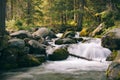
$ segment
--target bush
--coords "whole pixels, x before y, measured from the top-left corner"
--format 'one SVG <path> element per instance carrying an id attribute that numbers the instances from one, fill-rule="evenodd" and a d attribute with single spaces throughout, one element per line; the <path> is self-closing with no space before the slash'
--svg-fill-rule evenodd
<path id="1" fill-rule="evenodd" d="M 113 12 L 108 10 L 109 11 L 104 11 L 100 13 L 102 21 L 106 23 L 104 24 L 108 27 L 110 27 L 114 25 L 114 16 Z"/>
<path id="2" fill-rule="evenodd" d="M 88 32 L 86 28 L 83 28 L 81 32 L 80 31 L 80 36 L 88 36 Z"/>

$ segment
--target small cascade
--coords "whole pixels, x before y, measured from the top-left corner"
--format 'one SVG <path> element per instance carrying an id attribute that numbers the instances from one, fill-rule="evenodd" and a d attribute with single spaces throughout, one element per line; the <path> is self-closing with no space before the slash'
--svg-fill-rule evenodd
<path id="1" fill-rule="evenodd" d="M 81 43 L 81 42 L 77 44 L 73 44 L 68 47 L 68 49 L 69 53 L 74 54 L 78 56 L 80 56 L 93 60 L 101 60 L 99 61 L 104 60 L 105 60 L 108 55 L 110 55 L 111 51 L 109 49 L 105 48 L 104 49 L 101 45 L 101 40 L 99 39 L 91 39 L 90 41 L 83 43 Z"/>
<path id="2" fill-rule="evenodd" d="M 91 61 L 90 61 L 83 59 L 78 58 L 70 56 L 69 56 L 67 60 L 59 61 L 49 61 L 47 65 L 45 65 L 45 69 L 47 70 L 61 72 L 68 72 L 81 70 L 94 71 L 105 71 L 110 63 L 111 62 L 106 61 L 107 56 L 110 55 L 111 51 L 108 49 L 101 46 L 101 39 L 97 38 L 85 38 L 84 37 L 85 41 L 84 43 L 80 42 L 76 44 L 71 44 L 68 46 L 67 44 L 68 48 L 67 48 L 70 54 L 74 54 L 74 55 L 83 57 L 93 60 Z M 52 44 L 51 42 L 51 45 L 54 45 L 54 47 L 48 47 L 47 51 L 50 55 L 55 49 L 66 46 L 67 45 L 55 45 L 54 43 L 54 39 Z"/>

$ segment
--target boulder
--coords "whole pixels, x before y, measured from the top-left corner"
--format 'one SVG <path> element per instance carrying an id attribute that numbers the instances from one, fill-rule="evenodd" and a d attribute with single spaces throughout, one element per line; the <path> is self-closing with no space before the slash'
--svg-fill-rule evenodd
<path id="1" fill-rule="evenodd" d="M 28 53 L 33 54 L 42 54 L 46 55 L 46 48 L 45 50 L 46 46 L 42 44 L 37 41 L 33 40 L 29 40 L 31 41 L 28 41 L 28 45 L 30 49 L 30 52 Z"/>
<path id="2" fill-rule="evenodd" d="M 14 37 L 22 39 L 27 38 L 32 38 L 32 34 L 30 32 L 23 30 L 21 30 L 10 34 L 11 37 Z"/>
<path id="3" fill-rule="evenodd" d="M 9 36 L 7 35 L 3 36 L 4 37 L 0 36 L 0 50 L 1 52 L 4 48 L 8 47 L 8 44 Z"/>
<path id="4" fill-rule="evenodd" d="M 69 53 L 66 49 L 62 48 L 58 48 L 60 49 L 56 49 L 53 53 L 54 54 L 49 54 L 48 57 L 48 59 L 53 61 L 64 60 L 68 58 L 69 54 Z"/>
<path id="5" fill-rule="evenodd" d="M 33 56 L 29 54 L 28 55 L 28 50 L 27 49 L 29 48 L 25 47 L 24 47 L 20 49 L 16 47 L 9 47 L 5 49 L 4 49 L 1 54 L 0 59 L 0 64 L 3 64 L 0 66 L 0 70 L 15 69 L 15 68 L 28 67 L 34 66 L 38 65 L 42 63 L 42 61 L 40 61 L 36 58 Z"/>
<path id="6" fill-rule="evenodd" d="M 25 43 L 24 40 L 20 39 L 10 39 L 8 42 L 8 46 L 14 48 L 21 48 L 25 47 Z"/>
<path id="7" fill-rule="evenodd" d="M 6 49 L 2 50 L 2 52 L 0 58 L 0 64 L 2 64 L 0 67 L 0 69 L 12 69 L 20 67 L 17 65 L 19 65 L 18 60 L 18 59 L 22 59 L 23 56 L 27 55 L 29 51 L 27 47 L 22 47 L 18 48 L 20 47 L 14 47 L 16 46 L 12 47 L 14 46 L 9 47 L 11 46 L 7 47 Z M 24 67 L 24 66 L 23 65 L 23 67 Z"/>
<path id="8" fill-rule="evenodd" d="M 6 69 L 10 69 L 17 68 L 18 64 L 17 63 L 17 57 L 19 56 L 17 56 L 20 50 L 19 51 L 13 48 L 8 48 L 4 50 L 3 50 L 0 57 L 0 64 L 2 64 L 0 67 L 0 69 L 3 69 L 1 70 Z"/>
<path id="9" fill-rule="evenodd" d="M 118 54 L 114 61 L 110 64 L 106 72 L 107 78 L 107 80 L 120 80 L 120 51 L 118 51 Z"/>
<path id="10" fill-rule="evenodd" d="M 48 58 L 44 55 L 34 55 L 35 59 L 36 58 L 41 62 L 45 62 L 47 59 Z"/>
<path id="11" fill-rule="evenodd" d="M 84 40 L 83 38 L 71 38 L 77 42 L 80 42 Z"/>
<path id="12" fill-rule="evenodd" d="M 55 42 L 55 44 L 59 45 L 64 44 L 73 44 L 78 42 L 74 39 L 69 38 L 65 38 L 63 39 L 57 39 Z"/>
<path id="13" fill-rule="evenodd" d="M 106 61 L 113 61 L 116 57 L 118 53 L 118 51 L 114 50 L 113 50 L 111 54 L 106 58 Z"/>
<path id="14" fill-rule="evenodd" d="M 112 50 L 119 50 L 120 48 L 120 28 L 116 28 L 112 30 L 105 34 L 103 38 L 102 36 L 102 46 L 108 48 Z"/>
<path id="15" fill-rule="evenodd" d="M 62 38 L 71 38 L 75 37 L 75 34 L 77 34 L 73 31 L 66 31 L 62 36 Z"/>
<path id="16" fill-rule="evenodd" d="M 46 38 L 48 36 L 51 38 L 56 38 L 56 36 L 52 31 L 48 29 L 43 27 L 44 28 L 39 28 L 37 31 L 32 34 L 34 38 L 38 37 L 37 38 L 41 37 Z"/>
<path id="17" fill-rule="evenodd" d="M 40 61 L 36 58 L 34 58 L 36 57 L 30 54 L 26 54 L 28 55 L 25 55 L 21 57 L 20 56 L 17 60 L 19 61 L 17 61 L 18 65 L 18 67 L 30 67 L 39 65 L 43 62 Z"/>

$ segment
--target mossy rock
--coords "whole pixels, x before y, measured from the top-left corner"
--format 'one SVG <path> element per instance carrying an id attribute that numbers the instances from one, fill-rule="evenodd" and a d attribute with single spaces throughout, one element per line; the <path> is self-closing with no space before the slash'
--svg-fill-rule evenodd
<path id="1" fill-rule="evenodd" d="M 56 37 L 55 33 L 47 28 L 44 27 L 40 28 L 35 32 L 32 34 L 34 39 L 36 37 L 41 37 L 45 38 L 48 37 L 52 38 L 56 38 Z"/>
<path id="2" fill-rule="evenodd" d="M 29 54 L 26 54 L 24 51 L 24 47 L 21 51 L 19 48 L 10 48 L 12 47 L 8 48 L 3 51 L 2 52 L 0 58 L 0 64 L 2 64 L 0 67 L 1 70 L 5 70 L 19 68 L 26 67 L 30 67 L 38 65 L 42 63 L 42 61 L 40 61 L 36 58 L 33 56 Z"/>
<path id="3" fill-rule="evenodd" d="M 109 66 L 106 72 L 107 80 L 120 80 L 120 51 L 116 51 L 118 52 L 116 58 L 114 60 Z"/>
<path id="4" fill-rule="evenodd" d="M 75 37 L 75 33 L 76 35 L 75 31 L 67 31 L 63 34 L 62 38 L 70 38 Z"/>
<path id="5" fill-rule="evenodd" d="M 36 59 L 37 58 L 40 62 L 45 62 L 47 58 L 45 55 L 34 55 Z"/>
<path id="6" fill-rule="evenodd" d="M 102 36 L 102 46 L 108 48 L 112 50 L 120 50 L 120 28 L 116 28 L 112 30 L 105 34 L 103 38 Z"/>
<path id="7" fill-rule="evenodd" d="M 59 39 L 55 41 L 55 44 L 59 45 L 64 44 L 72 44 L 77 43 L 76 39 L 72 38 L 66 38 L 62 39 Z"/>
<path id="8" fill-rule="evenodd" d="M 106 61 L 113 61 L 116 57 L 118 53 L 116 50 L 113 50 L 111 54 L 107 57 Z"/>
<path id="9" fill-rule="evenodd" d="M 3 39 L 0 39 L 0 51 L 7 47 L 8 47 L 8 42 L 9 36 L 5 35 L 4 37 L 0 37 Z"/>
<path id="10" fill-rule="evenodd" d="M 46 50 L 45 52 L 46 45 L 42 44 L 35 40 L 30 40 L 29 42 L 28 40 L 28 45 L 30 49 L 30 54 L 37 54 L 46 55 Z"/>
<path id="11" fill-rule="evenodd" d="M 8 41 L 9 47 L 23 49 L 21 48 L 25 47 L 25 43 L 24 40 L 20 39 L 11 39 Z"/>
<path id="12" fill-rule="evenodd" d="M 59 39 L 55 41 L 55 44 L 59 45 L 63 44 L 63 40 L 61 39 Z"/>
<path id="13" fill-rule="evenodd" d="M 83 38 L 71 38 L 77 42 L 79 42 L 83 41 Z"/>
<path id="14" fill-rule="evenodd" d="M 68 58 L 69 54 L 69 52 L 65 49 L 59 48 L 61 49 L 57 49 L 53 52 L 54 53 L 48 56 L 49 60 L 57 61 L 60 60 L 64 60 Z"/>
<path id="15" fill-rule="evenodd" d="M 10 34 L 11 37 L 14 37 L 22 39 L 27 38 L 32 38 L 32 34 L 29 32 L 25 30 L 21 30 Z"/>
<path id="16" fill-rule="evenodd" d="M 35 56 L 28 54 L 19 58 L 18 59 L 18 67 L 30 67 L 40 65 L 42 63 L 36 58 L 35 57 Z"/>
<path id="17" fill-rule="evenodd" d="M 17 54 L 13 53 L 2 53 L 0 57 L 0 66 L 1 64 L 0 68 L 1 70 L 12 69 L 17 68 L 18 67 L 17 60 Z"/>

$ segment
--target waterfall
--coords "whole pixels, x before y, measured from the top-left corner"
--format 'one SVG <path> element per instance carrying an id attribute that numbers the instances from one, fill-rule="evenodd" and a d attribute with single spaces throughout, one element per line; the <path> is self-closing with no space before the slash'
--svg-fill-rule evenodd
<path id="1" fill-rule="evenodd" d="M 65 60 L 61 61 L 49 61 L 47 65 L 45 65 L 46 70 L 51 70 L 61 72 L 69 72 L 74 71 L 85 70 L 90 71 L 88 70 L 92 71 L 90 70 L 95 71 L 104 71 L 106 70 L 108 66 L 111 62 L 106 61 L 106 58 L 109 54 L 110 56 L 111 51 L 108 49 L 101 46 L 101 39 L 97 38 L 93 39 L 95 38 L 83 38 L 88 40 L 85 41 L 87 42 L 81 43 L 83 42 L 76 43 L 78 44 L 71 44 L 68 46 L 68 50 L 70 54 L 74 54 L 75 55 L 84 57 L 90 59 L 92 59 L 92 61 L 89 61 L 82 59 L 69 56 L 69 58 Z M 54 45 L 54 47 L 50 47 L 50 46 L 48 47 L 47 52 L 50 54 L 56 49 L 60 47 L 66 46 L 64 45 L 55 45 L 54 43 L 54 39 L 52 43 L 51 41 L 51 45 Z"/>
<path id="2" fill-rule="evenodd" d="M 69 53 L 84 57 L 89 59 L 96 60 L 101 60 L 99 61 L 104 60 L 105 60 L 108 55 L 110 55 L 111 51 L 109 49 L 105 48 L 104 49 L 101 45 L 101 40 L 99 39 L 93 39 L 88 42 L 83 43 L 79 42 L 78 44 L 73 44 L 68 47 L 68 49 Z"/>

